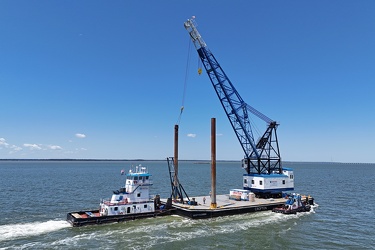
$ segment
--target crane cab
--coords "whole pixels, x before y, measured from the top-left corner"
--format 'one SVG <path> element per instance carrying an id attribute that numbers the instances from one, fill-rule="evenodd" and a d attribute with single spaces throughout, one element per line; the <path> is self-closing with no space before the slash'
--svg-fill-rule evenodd
<path id="1" fill-rule="evenodd" d="M 283 168 L 282 173 L 260 174 L 243 174 L 243 189 L 248 190 L 254 193 L 257 197 L 264 198 L 277 198 L 282 197 L 282 192 L 290 191 L 294 190 L 294 178 L 293 169 L 289 168 Z"/>

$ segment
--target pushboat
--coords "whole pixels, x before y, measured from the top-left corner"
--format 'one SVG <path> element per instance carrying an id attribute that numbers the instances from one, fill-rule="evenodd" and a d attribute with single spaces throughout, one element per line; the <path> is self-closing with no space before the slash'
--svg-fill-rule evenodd
<path id="1" fill-rule="evenodd" d="M 298 212 L 308 212 L 311 210 L 311 206 L 314 205 L 314 198 L 313 198 L 309 196 L 302 196 L 299 194 L 292 193 L 294 194 L 286 194 L 286 198 L 287 200 L 284 205 L 272 209 L 273 212 L 285 214 L 295 214 Z"/>
<path id="2" fill-rule="evenodd" d="M 67 220 L 73 227 L 77 227 L 87 225 L 107 223 L 120 222 L 142 218 L 153 217 L 171 214 L 171 209 L 166 209 L 164 205 L 161 204 L 159 195 L 157 195 L 153 198 L 151 198 L 149 193 L 151 185 L 153 185 L 151 176 L 146 167 L 140 165 L 132 169 L 130 169 L 126 176 L 125 186 L 113 192 L 111 199 L 102 199 L 99 205 L 99 209 L 95 210 L 73 212 L 67 213 Z"/>

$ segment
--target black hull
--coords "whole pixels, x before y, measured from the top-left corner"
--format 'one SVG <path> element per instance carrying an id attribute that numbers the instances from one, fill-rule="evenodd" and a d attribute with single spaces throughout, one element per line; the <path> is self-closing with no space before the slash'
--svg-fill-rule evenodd
<path id="1" fill-rule="evenodd" d="M 193 219 L 204 219 L 217 217 L 235 215 L 249 213 L 264 211 L 271 210 L 276 207 L 280 205 L 277 204 L 275 205 L 268 205 L 254 206 L 242 207 L 232 208 L 224 209 L 226 208 L 214 209 L 187 209 L 176 207 L 176 210 L 172 213 L 182 216 L 187 217 Z"/>
<path id="2" fill-rule="evenodd" d="M 289 209 L 282 207 L 278 207 L 273 209 L 272 211 L 277 213 L 288 214 L 296 214 L 298 212 L 309 212 L 311 208 L 309 207 L 311 206 L 303 206 L 305 207 L 300 207 L 296 209 Z"/>
<path id="3" fill-rule="evenodd" d="M 83 214 L 90 213 L 95 214 L 100 212 L 97 210 L 92 210 L 88 211 L 72 212 L 67 214 L 67 220 L 73 227 L 77 227 L 89 225 L 102 224 L 118 222 L 122 222 L 132 220 L 146 218 L 160 216 L 169 215 L 173 214 L 171 210 L 159 210 L 154 212 L 142 213 L 133 214 L 119 215 L 103 216 L 99 216 L 84 218 L 77 218 L 72 215 L 75 214 Z"/>

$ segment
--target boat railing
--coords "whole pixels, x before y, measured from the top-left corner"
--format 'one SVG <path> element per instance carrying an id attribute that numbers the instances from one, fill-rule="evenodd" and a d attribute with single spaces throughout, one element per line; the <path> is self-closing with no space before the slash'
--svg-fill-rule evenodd
<path id="1" fill-rule="evenodd" d="M 140 163 L 139 165 L 134 167 L 132 166 L 129 171 L 129 173 L 135 174 L 139 173 L 140 174 L 147 174 L 148 172 L 147 167 L 143 166 Z"/>
<path id="2" fill-rule="evenodd" d="M 122 200 L 117 202 L 113 202 L 109 199 L 105 199 L 105 201 L 103 198 L 102 203 L 109 206 L 128 205 L 126 204 L 135 204 L 152 203 L 153 201 L 151 199 L 147 201 L 131 202 L 126 201 L 128 200 Z"/>

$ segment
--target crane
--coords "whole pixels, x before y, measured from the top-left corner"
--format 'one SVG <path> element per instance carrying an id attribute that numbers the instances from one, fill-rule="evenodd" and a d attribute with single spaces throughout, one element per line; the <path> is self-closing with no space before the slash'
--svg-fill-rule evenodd
<path id="1" fill-rule="evenodd" d="M 237 137 L 244 152 L 244 158 L 242 161 L 242 165 L 246 172 L 243 177 L 243 181 L 244 189 L 248 189 L 255 193 L 258 197 L 277 197 L 281 196 L 283 191 L 294 190 L 294 179 L 293 170 L 289 168 L 283 168 L 281 160 L 277 135 L 276 131 L 279 124 L 251 106 L 244 101 L 212 53 L 207 46 L 197 29 L 197 25 L 194 16 L 183 23 L 186 30 L 187 30 L 208 75 L 224 110 Z M 266 130 L 260 138 L 255 141 L 252 129 L 253 124 L 250 119 L 251 114 L 266 122 L 267 126 Z"/>

